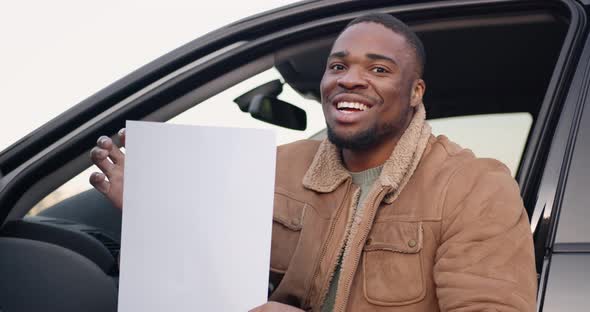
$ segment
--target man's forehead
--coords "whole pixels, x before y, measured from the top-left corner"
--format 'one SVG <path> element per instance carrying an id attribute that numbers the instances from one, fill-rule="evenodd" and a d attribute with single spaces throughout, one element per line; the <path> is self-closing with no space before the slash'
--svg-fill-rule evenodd
<path id="1" fill-rule="evenodd" d="M 380 24 L 372 22 L 365 22 L 353 25 L 344 30 L 336 39 L 332 47 L 331 53 L 345 52 L 350 53 L 356 52 L 364 54 L 374 53 L 393 56 L 401 53 L 409 48 L 405 38 L 401 35 L 386 27 Z"/>

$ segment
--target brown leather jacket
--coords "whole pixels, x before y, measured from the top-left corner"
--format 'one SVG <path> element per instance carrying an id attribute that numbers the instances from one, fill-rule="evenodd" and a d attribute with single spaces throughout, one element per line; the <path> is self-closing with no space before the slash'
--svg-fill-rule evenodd
<path id="1" fill-rule="evenodd" d="M 270 299 L 314 311 L 319 311 L 328 291 L 331 278 L 343 247 L 344 252 L 334 311 L 535 311 L 536 284 L 532 239 L 528 219 L 519 194 L 518 186 L 505 166 L 496 160 L 476 158 L 471 151 L 461 148 L 443 136 L 432 137 L 428 123 L 413 120 L 390 158 L 384 165 L 382 173 L 366 200 L 362 215 L 353 218 L 358 191 L 341 162 L 337 148 L 328 142 L 302 141 L 283 146 L 278 149 L 271 263 L 271 277 L 280 282 Z"/>

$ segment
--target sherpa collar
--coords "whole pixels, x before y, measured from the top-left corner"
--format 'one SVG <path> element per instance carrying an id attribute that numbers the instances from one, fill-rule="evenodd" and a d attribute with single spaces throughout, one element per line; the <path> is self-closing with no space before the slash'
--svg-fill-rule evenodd
<path id="1" fill-rule="evenodd" d="M 395 200 L 407 182 L 411 177 L 419 162 L 425 149 L 431 134 L 431 127 L 425 120 L 425 109 L 422 103 L 417 108 L 412 120 L 396 146 L 389 159 L 384 163 L 383 168 L 378 180 L 383 187 L 390 187 L 390 191 L 383 200 L 387 203 L 391 203 Z M 311 165 L 303 178 L 303 185 L 307 188 L 322 193 L 326 193 L 334 191 L 340 184 L 350 177 L 350 175 L 343 165 L 341 158 L 339 149 L 326 138 L 320 145 Z"/>

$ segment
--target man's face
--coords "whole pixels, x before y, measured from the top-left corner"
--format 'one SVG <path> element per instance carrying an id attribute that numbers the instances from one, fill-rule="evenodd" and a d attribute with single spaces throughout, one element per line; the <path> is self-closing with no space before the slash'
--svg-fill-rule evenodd
<path id="1" fill-rule="evenodd" d="M 321 88 L 323 110 L 328 128 L 329 139 L 337 146 L 353 150 L 368 148 L 380 144 L 386 140 L 399 138 L 406 128 L 413 113 L 412 107 L 417 105 L 417 101 L 410 101 L 414 81 L 417 77 L 413 50 L 406 42 L 405 38 L 380 24 L 366 22 L 350 26 L 339 36 L 333 45 L 321 83 Z"/>

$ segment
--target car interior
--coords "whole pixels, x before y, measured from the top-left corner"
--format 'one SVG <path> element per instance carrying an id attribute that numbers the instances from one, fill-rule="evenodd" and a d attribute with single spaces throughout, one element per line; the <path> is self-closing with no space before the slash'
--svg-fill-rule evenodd
<path id="1" fill-rule="evenodd" d="M 424 42 L 427 54 L 424 79 L 427 83 L 425 102 L 429 119 L 496 113 L 528 112 L 532 117 L 533 123 L 516 178 L 521 185 L 529 215 L 533 206 L 530 199 L 534 193 L 534 186 L 524 187 L 530 180 L 530 169 L 538 149 L 540 128 L 555 87 L 551 83 L 569 26 L 569 18 L 560 12 L 549 9 L 506 13 L 444 15 L 426 20 L 407 18 L 408 22 Z M 36 215 L 8 220 L 0 230 L 0 254 L 10 253 L 10 257 L 0 257 L 0 277 L 12 281 L 9 286 L 0 287 L 0 310 L 11 311 L 10 306 L 24 306 L 33 310 L 44 304 L 62 302 L 61 311 L 97 311 L 116 310 L 116 292 L 119 274 L 117 260 L 121 239 L 121 214 L 98 192 L 89 190 L 62 201 Z M 305 37 L 294 36 L 294 41 L 275 48 L 272 52 L 259 55 L 255 60 L 218 78 L 205 90 L 196 90 L 188 95 L 169 100 L 146 119 L 164 121 L 199 103 L 210 95 L 220 91 L 251 75 L 274 66 L 280 73 L 284 81 L 304 97 L 320 101 L 319 85 L 331 44 L 344 24 L 337 22 Z M 75 172 L 79 172 L 90 164 L 86 154 L 79 153 Z M 34 293 L 34 300 L 25 299 L 22 293 Z M 66 296 L 75 296 L 76 305 L 69 304 Z M 271 93 L 261 91 L 262 96 L 277 97 Z M 292 110 L 284 110 L 282 114 L 297 113 Z M 289 121 L 276 121 L 288 127 Z M 36 261 L 41 258 L 48 261 Z"/>

